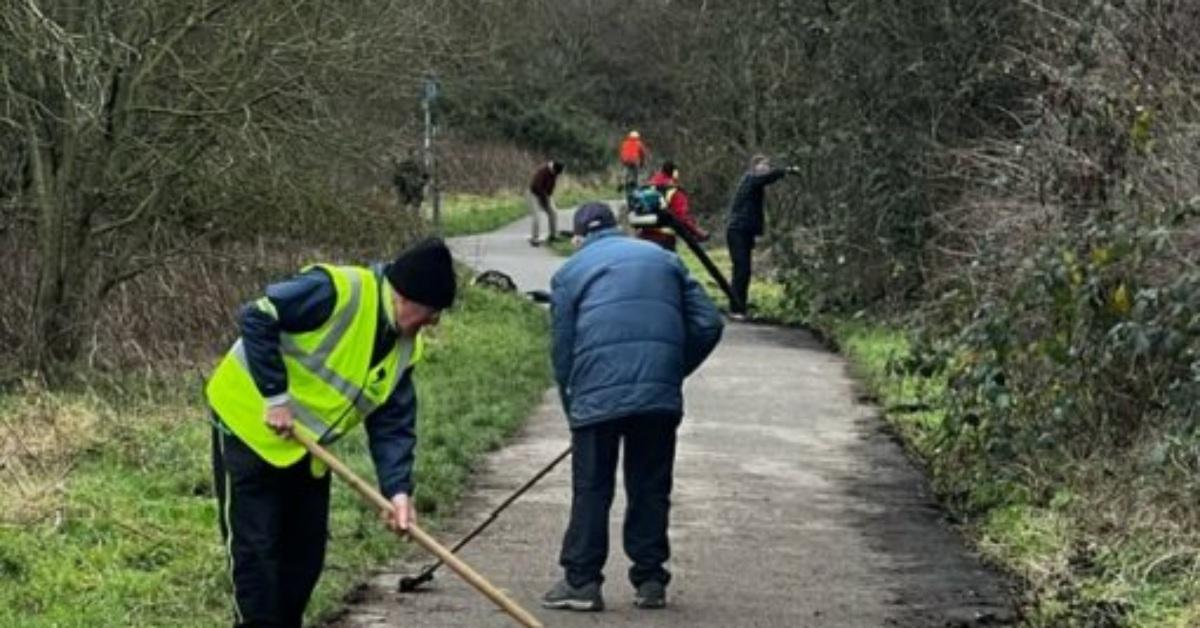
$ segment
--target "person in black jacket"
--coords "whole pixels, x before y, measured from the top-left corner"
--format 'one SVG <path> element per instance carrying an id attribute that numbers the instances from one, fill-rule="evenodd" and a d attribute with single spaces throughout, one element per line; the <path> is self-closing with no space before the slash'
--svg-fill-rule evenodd
<path id="1" fill-rule="evenodd" d="M 732 199 L 727 226 L 726 239 L 732 263 L 732 284 L 735 300 L 731 305 L 731 317 L 737 320 L 744 320 L 748 305 L 748 292 L 750 280 L 752 251 L 755 245 L 755 239 L 764 233 L 764 219 L 765 187 L 781 179 L 785 174 L 797 172 L 796 168 L 774 168 L 766 156 L 757 153 L 751 158 L 750 167 L 740 180 Z"/>

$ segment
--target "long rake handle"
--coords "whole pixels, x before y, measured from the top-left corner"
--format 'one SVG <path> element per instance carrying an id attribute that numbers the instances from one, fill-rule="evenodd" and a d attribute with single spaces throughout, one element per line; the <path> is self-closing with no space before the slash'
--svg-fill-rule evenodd
<path id="1" fill-rule="evenodd" d="M 569 445 L 567 448 L 524 484 L 511 494 L 491 512 L 489 516 L 450 548 L 450 553 L 456 553 L 497 519 L 502 512 L 557 466 L 560 462 L 572 453 L 572 449 Z M 440 560 L 422 571 L 421 576 L 425 576 L 433 573 L 442 564 Z"/>
<path id="2" fill-rule="evenodd" d="M 397 531 L 398 535 L 407 534 L 420 545 L 448 566 L 478 591 L 487 597 L 520 624 L 528 628 L 544 628 L 539 620 L 488 582 L 467 564 L 452 553 L 413 523 L 406 531 Z M 392 504 L 373 487 L 361 478 L 325 449 L 297 429 L 293 435 L 311 454 L 326 464 L 337 475 L 349 484 L 361 496 L 384 512 L 390 513 L 393 509 Z"/>

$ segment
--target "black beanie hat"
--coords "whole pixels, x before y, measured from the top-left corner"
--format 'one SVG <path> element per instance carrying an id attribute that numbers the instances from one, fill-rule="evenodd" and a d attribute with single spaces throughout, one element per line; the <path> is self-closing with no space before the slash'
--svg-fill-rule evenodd
<path id="1" fill-rule="evenodd" d="M 441 239 L 431 237 L 416 243 L 400 253 L 386 271 L 386 277 L 394 289 L 407 299 L 440 310 L 452 306 L 456 293 L 456 281 L 450 251 Z"/>

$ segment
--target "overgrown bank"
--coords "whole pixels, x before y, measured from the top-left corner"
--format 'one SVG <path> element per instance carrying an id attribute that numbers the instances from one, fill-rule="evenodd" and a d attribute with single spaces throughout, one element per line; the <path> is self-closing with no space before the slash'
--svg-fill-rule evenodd
<path id="1" fill-rule="evenodd" d="M 1125 451 L 1111 449 L 1083 459 L 1057 453 L 1053 435 L 1042 431 L 1036 456 L 1026 457 L 1005 450 L 1018 448 L 1022 433 L 984 425 L 989 420 L 962 410 L 960 396 L 945 373 L 913 367 L 924 363 L 922 348 L 902 326 L 874 322 L 825 319 L 822 327 L 834 338 L 885 411 L 886 417 L 926 468 L 941 499 L 974 540 L 982 554 L 1020 578 L 1024 585 L 1022 607 L 1026 626 L 1193 626 L 1200 622 L 1200 574 L 1197 569 L 1197 540 L 1190 513 L 1194 500 L 1186 494 L 1193 479 L 1178 477 L 1186 471 L 1177 453 L 1138 444 Z M 1081 448 L 1097 434 L 1082 430 L 1072 438 Z M 1019 396 L 1003 404 L 1028 404 L 1031 400 Z M 968 451 L 956 440 L 971 439 Z"/>
<path id="2" fill-rule="evenodd" d="M 981 316 L 965 336 L 934 339 L 912 314 L 811 314 L 800 296 L 788 291 L 768 266 L 752 282 L 751 293 L 760 320 L 809 326 L 837 346 L 846 356 L 914 457 L 925 467 L 943 504 L 985 556 L 1023 582 L 1021 608 L 1026 626 L 1191 626 L 1200 623 L 1200 548 L 1195 521 L 1195 448 L 1190 426 L 1165 420 L 1182 397 L 1155 397 L 1153 387 L 1127 401 L 1152 403 L 1140 416 L 1146 426 L 1122 431 L 1100 409 L 1080 410 L 1102 398 L 1066 378 L 1096 377 L 1076 370 L 1077 363 L 1055 348 L 1062 338 L 1021 335 L 1027 342 L 1015 347 L 1009 329 L 996 329 L 994 318 Z M 1128 380 L 1113 386 L 1146 386 L 1157 381 L 1162 392 L 1181 396 L 1187 388 L 1170 382 L 1171 371 L 1155 360 L 1171 330 L 1156 331 L 1170 312 L 1153 309 L 1144 293 L 1132 299 L 1123 315 L 1139 317 L 1121 328 L 1150 336 L 1150 346 L 1140 349 L 1124 334 L 1103 332 L 1112 328 L 1112 300 L 1094 299 L 1098 285 L 1108 285 L 1119 301 L 1120 283 L 1105 283 L 1126 250 L 1075 263 L 1057 276 L 1076 296 L 1058 301 L 1076 323 L 1078 349 L 1096 369 L 1121 358 L 1131 361 L 1117 372 Z M 684 260 L 720 303 L 725 300 L 694 258 L 685 251 Z M 1029 276 L 1047 278 L 1034 271 L 1043 263 L 1070 263 L 1061 253 L 1048 261 L 1029 260 Z M 728 270 L 727 252 L 718 248 L 709 250 L 717 265 Z M 1049 406 L 1040 416 L 1044 396 L 1074 404 L 1068 408 Z M 996 343 L 985 350 L 969 343 Z M 1088 312 L 1097 313 L 1092 332 Z"/>
<path id="3" fill-rule="evenodd" d="M 772 188 L 768 232 L 759 253 L 781 288 L 777 311 L 764 306 L 759 313 L 827 328 L 844 346 L 855 345 L 841 321 L 884 319 L 900 336 L 867 334 L 864 347 L 895 345 L 894 358 L 873 365 L 900 389 L 920 387 L 921 399 L 896 400 L 894 421 L 926 463 L 945 502 L 979 537 L 984 548 L 1027 579 L 1029 624 L 1052 626 L 1178 626 L 1200 624 L 1200 499 L 1200 195 L 1197 144 L 1197 4 L 1181 2 L 922 2 L 803 3 L 748 11 L 717 3 L 734 21 L 708 34 L 731 45 L 689 58 L 745 68 L 721 83 L 698 71 L 672 126 L 683 139 L 678 158 L 720 194 L 729 189 L 742 153 L 772 149 L 801 169 L 795 177 Z M 736 121 L 698 115 L 716 110 L 745 113 Z M 695 197 L 702 207 L 711 196 L 706 186 Z"/>

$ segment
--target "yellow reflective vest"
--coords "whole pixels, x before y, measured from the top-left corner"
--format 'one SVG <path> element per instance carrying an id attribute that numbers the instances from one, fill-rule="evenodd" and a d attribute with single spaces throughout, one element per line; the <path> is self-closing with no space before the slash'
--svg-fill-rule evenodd
<path id="1" fill-rule="evenodd" d="M 378 324 L 395 324 L 395 311 L 389 283 L 370 269 L 346 266 L 317 265 L 331 276 L 337 298 L 331 316 L 316 330 L 299 333 L 280 333 L 280 349 L 288 380 L 289 405 L 295 420 L 295 428 L 328 445 L 362 422 L 389 398 L 407 370 L 421 358 L 423 343 L 419 335 L 414 339 L 402 338 L 376 366 L 370 364 Z M 244 348 L 240 338 L 217 366 L 205 390 L 209 404 L 229 429 L 273 467 L 287 467 L 302 459 L 307 451 L 297 441 L 278 436 L 265 422 L 266 402 L 251 377 Z M 379 314 L 381 304 L 387 320 L 381 322 Z"/>

